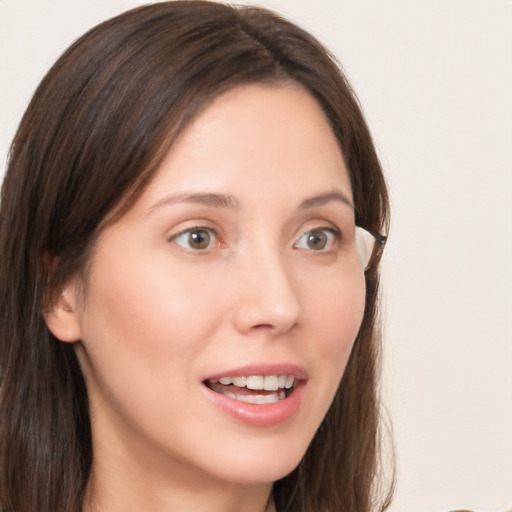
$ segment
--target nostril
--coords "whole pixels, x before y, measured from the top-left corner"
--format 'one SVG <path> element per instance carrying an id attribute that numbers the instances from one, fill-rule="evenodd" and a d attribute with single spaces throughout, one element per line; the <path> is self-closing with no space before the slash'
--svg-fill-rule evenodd
<path id="1" fill-rule="evenodd" d="M 257 274 L 247 271 L 239 285 L 236 302 L 233 311 L 237 329 L 241 332 L 247 333 L 248 331 L 259 332 L 267 331 L 273 335 L 289 331 L 299 320 L 301 309 L 300 302 L 292 281 L 280 262 L 268 261 L 259 263 L 263 266 Z"/>
<path id="2" fill-rule="evenodd" d="M 262 333 L 267 332 L 272 335 L 280 334 L 288 332 L 292 330 L 297 323 L 294 321 L 290 321 L 281 319 L 272 323 L 262 323 L 253 325 L 250 329 L 254 332 L 260 332 Z"/>
<path id="3" fill-rule="evenodd" d="M 270 329 L 274 329 L 274 326 L 271 324 L 257 324 L 259 325 L 255 325 L 251 328 L 259 330 Z"/>

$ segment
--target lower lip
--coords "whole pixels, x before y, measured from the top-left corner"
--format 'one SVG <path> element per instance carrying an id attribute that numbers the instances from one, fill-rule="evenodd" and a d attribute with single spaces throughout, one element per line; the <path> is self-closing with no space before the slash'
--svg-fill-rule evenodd
<path id="1" fill-rule="evenodd" d="M 229 415 L 239 421 L 246 424 L 255 426 L 264 427 L 274 426 L 287 421 L 297 413 L 301 403 L 305 386 L 305 382 L 301 381 L 294 389 L 292 393 L 286 398 L 273 403 L 265 404 L 251 404 L 239 401 L 225 396 L 212 390 L 205 385 L 202 386 L 208 398 L 217 406 Z"/>

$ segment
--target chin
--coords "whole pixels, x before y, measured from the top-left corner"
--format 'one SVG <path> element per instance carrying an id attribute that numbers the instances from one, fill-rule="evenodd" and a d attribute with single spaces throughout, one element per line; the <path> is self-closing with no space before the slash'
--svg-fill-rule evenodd
<path id="1" fill-rule="evenodd" d="M 301 461 L 307 448 L 307 444 L 294 442 L 292 437 L 280 441 L 277 446 L 263 443 L 255 441 L 251 447 L 238 447 L 232 452 L 216 459 L 216 468 L 211 469 L 223 480 L 241 484 L 262 484 L 271 483 L 281 479 L 293 471 Z"/>

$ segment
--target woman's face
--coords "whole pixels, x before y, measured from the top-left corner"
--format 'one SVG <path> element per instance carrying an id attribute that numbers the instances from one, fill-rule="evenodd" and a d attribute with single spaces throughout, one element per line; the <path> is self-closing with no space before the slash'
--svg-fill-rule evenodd
<path id="1" fill-rule="evenodd" d="M 175 475 L 240 483 L 272 482 L 290 472 L 299 462 L 328 409 L 339 384 L 363 316 L 365 291 L 364 276 L 354 242 L 354 215 L 349 177 L 338 145 L 320 106 L 299 86 L 243 86 L 221 95 L 182 133 L 150 185 L 128 213 L 101 233 L 91 258 L 86 286 L 75 279 L 63 292 L 77 326 L 67 341 L 80 340 L 77 349 L 89 391 L 96 464 L 109 457 L 124 468 L 133 463 L 154 473 L 170 471 Z"/>

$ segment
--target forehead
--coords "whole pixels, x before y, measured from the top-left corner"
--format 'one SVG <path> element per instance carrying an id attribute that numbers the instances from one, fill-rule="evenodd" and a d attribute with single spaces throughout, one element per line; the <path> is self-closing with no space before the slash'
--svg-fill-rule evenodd
<path id="1" fill-rule="evenodd" d="M 203 191 L 228 192 L 236 196 L 256 196 L 263 200 L 279 194 L 284 200 L 286 195 L 300 195 L 309 196 L 317 192 L 325 192 L 333 188 L 341 189 L 348 198 L 352 198 L 350 180 L 338 142 L 324 113 L 317 101 L 299 85 L 289 84 L 285 85 L 247 85 L 238 87 L 219 96 L 186 127 L 169 151 L 145 195 L 145 200 L 152 201 L 158 193 L 180 191 Z"/>

